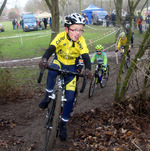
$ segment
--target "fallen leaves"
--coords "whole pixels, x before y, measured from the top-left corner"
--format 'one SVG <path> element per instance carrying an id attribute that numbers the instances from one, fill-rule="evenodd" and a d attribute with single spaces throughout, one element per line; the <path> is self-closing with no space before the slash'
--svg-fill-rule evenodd
<path id="1" fill-rule="evenodd" d="M 99 109 L 94 109 L 96 110 L 92 110 L 89 112 L 82 113 L 79 115 L 74 115 L 71 120 L 70 122 L 71 126 L 76 125 L 73 134 L 71 134 L 71 139 L 68 140 L 71 147 L 71 141 L 73 145 L 73 150 L 81 150 L 85 151 L 89 150 L 94 151 L 100 150 L 101 151 L 118 151 L 137 150 L 142 149 L 140 150 L 145 150 L 150 149 L 149 145 L 150 133 L 150 123 L 149 116 L 132 116 L 125 113 L 124 110 L 110 110 L 102 111 Z M 146 132 L 148 133 L 141 133 L 141 131 Z"/>

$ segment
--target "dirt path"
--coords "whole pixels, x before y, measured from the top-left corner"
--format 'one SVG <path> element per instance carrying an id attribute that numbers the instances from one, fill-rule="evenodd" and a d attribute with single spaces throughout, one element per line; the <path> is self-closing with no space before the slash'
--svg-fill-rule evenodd
<path id="1" fill-rule="evenodd" d="M 26 100 L 20 100 L 20 102 L 12 104 L 2 105 L 0 107 L 0 122 L 4 124 L 0 126 L 0 150 L 3 151 L 29 151 L 33 150 L 38 151 L 42 151 L 44 145 L 45 133 L 44 124 L 46 112 L 39 109 L 38 105 L 41 100 L 44 94 L 38 93 L 37 94 L 34 98 Z M 108 82 L 106 87 L 102 89 L 103 88 L 97 87 L 97 88 L 94 93 L 94 97 L 90 98 L 88 98 L 89 83 L 87 85 L 85 91 L 81 94 L 78 95 L 78 101 L 74 111 L 75 111 L 75 115 L 80 113 L 82 112 L 89 111 L 96 108 L 106 109 L 110 108 L 114 99 L 115 88 L 116 82 L 116 74 L 118 70 L 118 66 L 115 61 L 114 52 L 109 52 L 108 54 L 107 52 L 108 59 L 108 63 L 110 67 L 110 73 Z M 39 59 L 33 59 L 31 60 L 21 61 L 20 63 L 16 62 L 5 62 L 3 65 L 1 62 L 0 66 L 7 67 L 20 66 L 37 65 L 39 61 Z M 59 141 L 56 145 L 55 149 L 57 150 L 61 147 L 67 145 L 67 142 L 63 143 Z M 72 127 L 70 124 L 68 134 L 69 135 L 71 135 Z M 63 151 L 67 151 L 64 147 Z"/>

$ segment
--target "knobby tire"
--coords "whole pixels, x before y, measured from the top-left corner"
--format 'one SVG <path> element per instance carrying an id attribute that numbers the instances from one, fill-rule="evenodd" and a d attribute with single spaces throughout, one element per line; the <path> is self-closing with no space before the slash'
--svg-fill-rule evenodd
<path id="1" fill-rule="evenodd" d="M 96 78 L 95 75 L 92 77 L 92 79 L 90 83 L 89 93 L 89 97 L 90 99 L 93 95 L 95 87 L 96 81 L 97 76 Z"/>
<path id="2" fill-rule="evenodd" d="M 126 60 L 126 67 L 129 68 L 130 64 L 130 57 L 129 60 Z"/>
<path id="3" fill-rule="evenodd" d="M 103 89 L 106 85 L 109 75 L 109 64 L 107 67 L 106 79 L 105 80 L 103 74 L 100 82 L 101 89 L 102 87 Z"/>
<path id="4" fill-rule="evenodd" d="M 51 129 L 49 127 L 52 127 L 53 116 L 54 114 L 56 102 L 55 100 L 51 100 L 49 106 L 50 106 L 48 110 L 48 116 L 47 114 L 48 118 L 47 116 L 45 127 L 46 125 L 46 135 L 45 142 L 44 151 L 47 151 L 48 149 L 49 138 L 51 133 Z M 48 126 L 48 129 L 47 127 Z"/>
<path id="5" fill-rule="evenodd" d="M 51 133 L 49 138 L 48 151 L 52 151 L 53 150 L 53 146 L 56 140 L 57 130 L 59 119 L 59 117 L 61 109 L 61 98 L 62 94 L 61 91 L 57 91 L 56 94 L 56 105 L 53 118 L 52 128 Z"/>

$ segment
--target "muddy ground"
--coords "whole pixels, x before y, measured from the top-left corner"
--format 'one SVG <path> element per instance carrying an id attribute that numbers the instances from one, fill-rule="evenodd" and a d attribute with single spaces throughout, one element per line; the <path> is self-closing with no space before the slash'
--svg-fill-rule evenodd
<path id="1" fill-rule="evenodd" d="M 70 118 L 70 122 L 68 124 L 68 138 L 66 142 L 62 142 L 58 141 L 55 145 L 54 150 L 59 151 L 66 151 L 70 150 L 77 151 L 85 150 L 114 151 L 113 147 L 108 143 L 110 140 L 100 138 L 99 142 L 100 146 L 96 148 L 88 147 L 92 144 L 97 144 L 95 143 L 87 142 L 89 136 L 94 137 L 94 134 L 89 134 L 95 132 L 92 126 L 96 121 L 100 121 L 96 118 L 102 119 L 99 124 L 101 128 L 103 132 L 112 131 L 110 127 L 106 130 L 107 125 L 104 121 L 104 114 L 109 120 L 113 113 L 112 104 L 113 104 L 116 85 L 117 74 L 119 67 L 116 63 L 115 52 L 106 52 L 108 56 L 108 62 L 110 69 L 109 79 L 105 88 L 97 87 L 92 98 L 88 98 L 89 85 L 89 81 L 84 92 L 78 95 L 78 100 L 74 110 L 74 115 Z M 43 150 L 45 135 L 44 121 L 45 121 L 46 110 L 44 111 L 39 108 L 38 105 L 44 95 L 43 91 L 38 91 L 37 87 L 37 94 L 33 98 L 21 100 L 15 103 L 11 103 L 0 105 L 0 151 L 41 151 Z M 145 120 L 145 128 L 139 130 L 143 135 L 143 139 L 143 144 L 133 143 L 128 145 L 133 146 L 131 150 L 138 151 L 140 147 L 144 149 L 143 151 L 147 151 L 145 149 L 149 149 L 150 151 L 150 137 L 144 137 L 146 133 L 150 134 L 150 128 L 148 124 L 149 120 Z M 9 63 L 4 62 L 3 66 L 15 66 L 19 64 L 17 63 Z M 37 65 L 38 59 L 29 60 L 29 64 Z M 83 131 L 85 131 L 86 135 L 86 142 L 77 132 L 84 136 Z M 23 65 L 28 65 L 27 61 L 19 63 L 20 67 Z M 128 150 L 127 145 L 128 139 L 125 140 L 127 147 L 122 147 L 122 150 Z M 123 144 L 125 142 L 120 142 L 120 147 L 118 144 L 118 148 L 121 148 L 121 143 Z M 118 136 L 113 136 L 114 140 Z M 103 137 L 105 135 L 101 132 L 100 132 Z M 109 137 L 113 135 L 108 133 Z M 118 113 L 118 117 L 122 118 Z M 142 145 L 147 146 L 144 148 Z M 84 130 L 82 129 L 84 126 Z M 133 122 L 129 123 L 132 124 Z M 91 121 L 91 123 L 88 122 Z M 104 129 L 102 127 L 106 128 Z"/>

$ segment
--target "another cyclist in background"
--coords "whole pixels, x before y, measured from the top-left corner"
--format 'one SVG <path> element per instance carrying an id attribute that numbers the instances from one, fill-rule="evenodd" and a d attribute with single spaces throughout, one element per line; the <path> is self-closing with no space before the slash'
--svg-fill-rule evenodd
<path id="1" fill-rule="evenodd" d="M 64 21 L 65 31 L 58 34 L 55 38 L 51 43 L 49 47 L 45 52 L 38 66 L 42 69 L 44 66 L 46 69 L 47 63 L 45 66 L 44 62 L 45 60 L 47 61 L 54 52 L 55 56 L 50 66 L 58 69 L 60 68 L 68 70 L 74 72 L 76 72 L 76 59 L 81 55 L 85 65 L 85 69 L 83 72 L 84 75 L 86 71 L 87 73 L 88 78 L 91 78 L 92 74 L 91 69 L 91 64 L 89 55 L 89 51 L 86 44 L 85 40 L 82 34 L 84 32 L 83 28 L 85 24 L 85 20 L 81 15 L 77 13 L 73 13 L 73 14 L 66 16 Z M 67 75 L 67 77 L 65 77 L 66 88 L 65 97 L 67 100 L 65 103 L 62 117 L 60 125 L 60 130 L 59 137 L 61 141 L 65 141 L 67 138 L 67 124 L 69 120 L 70 114 L 73 108 L 73 104 L 75 96 L 76 82 L 77 78 L 73 75 Z M 55 97 L 54 96 L 53 91 L 54 85 L 55 87 L 56 78 L 59 73 L 55 71 L 49 70 L 47 78 L 47 83 L 45 96 L 41 102 L 40 101 L 39 107 L 43 109 L 47 108 L 49 103 L 48 101 L 48 97 L 51 98 Z"/>
<path id="2" fill-rule="evenodd" d="M 103 67 L 104 74 L 104 78 L 106 78 L 107 66 L 107 56 L 105 52 L 103 52 L 104 48 L 102 45 L 98 45 L 95 47 L 96 51 L 94 55 L 91 59 L 91 63 L 98 63 L 102 62 L 105 67 Z"/>
<path id="3" fill-rule="evenodd" d="M 126 32 L 122 32 L 120 35 L 120 38 L 117 45 L 117 49 L 116 51 L 117 53 L 120 48 L 121 48 L 121 53 L 125 53 L 123 52 L 122 51 L 122 47 L 125 49 L 127 42 L 127 37 L 125 33 Z M 127 54 L 128 58 L 130 58 L 130 53 L 129 55 L 130 51 L 130 44 L 129 47 Z"/>

